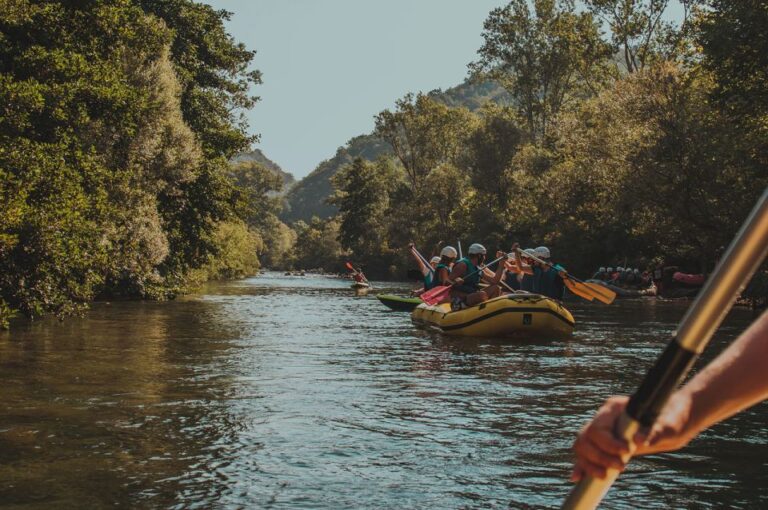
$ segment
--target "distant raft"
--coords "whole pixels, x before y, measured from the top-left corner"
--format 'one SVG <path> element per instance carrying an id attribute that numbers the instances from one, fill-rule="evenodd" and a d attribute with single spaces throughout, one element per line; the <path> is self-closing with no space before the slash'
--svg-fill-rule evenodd
<path id="1" fill-rule="evenodd" d="M 392 310 L 399 311 L 410 312 L 415 309 L 418 305 L 422 303 L 421 299 L 417 297 L 406 297 L 388 294 L 381 294 L 376 296 L 379 300 L 381 302 Z"/>
<path id="2" fill-rule="evenodd" d="M 472 307 L 457 311 L 452 311 L 449 303 L 431 306 L 422 303 L 413 310 L 411 317 L 415 324 L 435 330 L 447 335 L 463 336 L 522 337 L 559 337 L 571 335 L 575 325 L 573 315 L 558 302 L 544 296 L 533 294 L 512 294 L 498 297 Z"/>

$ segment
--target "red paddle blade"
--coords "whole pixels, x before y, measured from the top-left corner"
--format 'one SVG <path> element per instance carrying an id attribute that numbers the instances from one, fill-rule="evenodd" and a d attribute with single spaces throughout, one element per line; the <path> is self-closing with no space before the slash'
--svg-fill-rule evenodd
<path id="1" fill-rule="evenodd" d="M 355 271 L 354 267 L 352 266 L 350 262 L 346 262 L 345 265 L 349 270 L 354 271 Z"/>
<path id="2" fill-rule="evenodd" d="M 419 296 L 423 302 L 429 305 L 433 305 L 437 304 L 441 302 L 447 298 L 450 292 L 451 286 L 439 286 L 423 293 Z"/>

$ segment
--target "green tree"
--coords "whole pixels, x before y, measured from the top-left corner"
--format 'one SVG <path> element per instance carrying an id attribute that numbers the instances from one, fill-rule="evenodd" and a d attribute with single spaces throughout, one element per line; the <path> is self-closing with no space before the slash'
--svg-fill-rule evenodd
<path id="1" fill-rule="evenodd" d="M 226 13 L 190 1 L 148 2 L 109 0 L 74 2 L 18 0 L 4 3 L 0 15 L 0 273 L 0 314 L 17 309 L 29 315 L 71 313 L 99 294 L 120 294 L 144 297 L 164 297 L 182 288 L 192 270 L 208 263 L 212 254 L 223 255 L 227 249 L 219 234 L 223 222 L 238 222 L 240 192 L 227 175 L 227 157 L 251 141 L 234 112 L 253 103 L 246 90 L 258 80 L 258 73 L 247 69 L 253 54 L 232 41 L 223 28 Z"/>
<path id="2" fill-rule="evenodd" d="M 294 224 L 294 229 L 296 233 L 296 242 L 294 252 L 294 266 L 301 269 L 319 269 L 327 271 L 345 271 L 342 259 L 346 254 L 338 240 L 340 232 L 340 222 L 338 218 L 332 218 L 325 220 L 314 217 L 309 225 L 301 220 Z"/>
<path id="3" fill-rule="evenodd" d="M 423 94 L 415 95 L 409 94 L 396 102 L 396 111 L 384 110 L 376 116 L 376 124 L 375 135 L 385 140 L 392 148 L 403 167 L 414 195 L 418 195 L 422 190 L 426 176 L 434 168 L 441 164 L 455 162 L 463 150 L 466 138 L 475 122 L 474 116 L 466 108 L 451 108 Z"/>
<path id="4" fill-rule="evenodd" d="M 539 140 L 546 136 L 549 126 L 559 111 L 572 100 L 595 94 L 601 89 L 607 77 L 612 74 L 610 46 L 601 39 L 599 28 L 589 12 L 576 12 L 573 1 L 534 0 L 532 11 L 527 0 L 513 0 L 507 6 L 494 9 L 485 22 L 483 34 L 484 43 L 478 52 L 480 59 L 469 66 L 475 76 L 495 79 L 508 90 L 521 114 L 530 137 Z"/>
<path id="5" fill-rule="evenodd" d="M 639 71 L 652 64 L 667 60 L 674 60 L 687 52 L 687 44 L 691 29 L 692 16 L 700 0 L 683 0 L 679 2 L 683 9 L 683 18 L 678 22 L 665 20 L 664 15 L 669 5 L 669 0 L 586 0 L 587 7 L 607 26 L 610 32 L 613 51 L 621 55 L 626 69 L 630 73 Z"/>
<path id="6" fill-rule="evenodd" d="M 387 226 L 391 220 L 389 213 L 390 203 L 390 195 L 401 178 L 397 168 L 390 159 L 380 159 L 374 164 L 357 157 L 353 162 L 334 176 L 333 181 L 336 192 L 330 201 L 339 208 L 340 230 L 339 239 L 343 248 L 349 250 L 358 258 L 381 260 L 382 254 L 386 255 L 388 249 L 386 240 Z"/>

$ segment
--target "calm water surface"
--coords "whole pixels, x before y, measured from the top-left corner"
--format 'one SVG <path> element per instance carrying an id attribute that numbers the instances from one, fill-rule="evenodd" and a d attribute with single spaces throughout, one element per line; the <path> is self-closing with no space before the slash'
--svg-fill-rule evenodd
<path id="1" fill-rule="evenodd" d="M 578 323 L 576 335 L 566 340 L 512 344 L 488 340 L 452 340 L 414 329 L 407 314 L 390 312 L 373 297 L 354 297 L 345 280 L 267 276 L 208 287 L 203 294 L 165 303 L 99 303 L 82 320 L 21 322 L 0 335 L 0 508 L 127 508 L 555 508 L 569 491 L 570 445 L 578 428 L 608 395 L 631 391 L 658 354 L 688 304 L 619 300 L 614 306 L 569 303 Z M 604 508 L 768 508 L 768 407 L 762 405 L 700 436 L 685 452 L 638 459 L 610 493 Z M 748 310 L 733 311 L 708 352 L 710 358 L 752 320 Z"/>

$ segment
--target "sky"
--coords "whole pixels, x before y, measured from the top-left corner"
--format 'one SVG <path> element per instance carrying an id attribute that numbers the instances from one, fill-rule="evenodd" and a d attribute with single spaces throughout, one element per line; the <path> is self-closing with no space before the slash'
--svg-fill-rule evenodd
<path id="1" fill-rule="evenodd" d="M 467 77 L 467 64 L 474 60 L 482 41 L 482 25 L 491 9 L 507 4 L 500 0 L 206 0 L 212 7 L 233 12 L 227 28 L 236 40 L 257 51 L 252 67 L 263 72 L 263 83 L 252 90 L 262 100 L 247 114 L 251 133 L 260 134 L 260 142 L 253 146 L 299 179 L 308 174 L 322 161 L 329 158 L 352 137 L 373 131 L 375 114 L 385 109 L 392 109 L 396 100 L 410 92 L 426 92 L 438 88 L 446 89 L 461 83 Z"/>
<path id="2" fill-rule="evenodd" d="M 439 88 L 443 90 L 459 84 L 467 77 L 467 64 L 475 60 L 482 41 L 483 23 L 492 9 L 508 4 L 503 0 L 203 0 L 217 9 L 224 9 L 233 13 L 226 27 L 233 38 L 257 52 L 252 67 L 263 72 L 263 83 L 252 90 L 262 99 L 247 115 L 251 133 L 260 135 L 260 142 L 255 145 L 268 157 L 298 178 L 306 176 L 322 161 L 329 158 L 352 137 L 372 132 L 374 125 L 374 116 L 384 109 L 392 109 L 396 100 L 410 92 L 426 92 Z M 678 1 L 671 1 L 666 18 L 681 18 L 682 10 Z"/>

